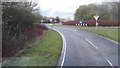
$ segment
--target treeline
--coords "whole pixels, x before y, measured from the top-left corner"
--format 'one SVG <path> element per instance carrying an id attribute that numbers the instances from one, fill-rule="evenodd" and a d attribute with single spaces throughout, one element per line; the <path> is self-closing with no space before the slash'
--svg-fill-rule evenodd
<path id="1" fill-rule="evenodd" d="M 44 24 L 45 23 L 54 23 L 52 22 L 56 23 L 60 23 L 60 19 L 57 15 L 55 19 L 54 17 L 49 18 L 45 16 L 42 18 Z M 51 19 L 51 20 L 50 21 L 50 19 Z"/>
<path id="2" fill-rule="evenodd" d="M 79 6 L 79 7 L 76 11 L 74 15 L 74 19 L 76 20 L 85 19 L 86 20 L 90 20 L 94 18 L 92 17 L 96 14 L 97 14 L 101 17 L 98 19 L 107 20 L 118 20 L 118 2 L 104 2 L 101 4 L 92 4 Z"/>
<path id="3" fill-rule="evenodd" d="M 40 25 L 36 25 L 33 23 L 36 23 L 36 20 L 40 20 L 42 19 L 42 15 L 39 14 L 35 8 L 37 5 L 37 4 L 30 2 L 2 2 L 2 57 L 8 57 L 13 56 L 18 52 L 26 47 L 27 47 L 26 44 L 26 42 L 30 41 L 36 37 L 37 34 L 37 36 L 42 34 L 44 31 L 44 30 L 48 29 L 44 26 Z"/>

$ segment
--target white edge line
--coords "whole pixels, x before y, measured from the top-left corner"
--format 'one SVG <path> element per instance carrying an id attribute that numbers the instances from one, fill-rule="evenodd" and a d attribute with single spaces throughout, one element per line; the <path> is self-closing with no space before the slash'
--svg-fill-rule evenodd
<path id="1" fill-rule="evenodd" d="M 66 55 L 66 41 L 65 38 L 62 33 L 57 30 L 54 29 L 51 29 L 57 31 L 62 36 L 62 40 L 63 40 L 63 49 L 62 52 L 63 54 L 62 54 L 63 55 L 62 62 L 61 62 L 61 65 L 60 64 L 61 68 L 62 68 L 65 60 L 65 55 Z M 63 52 L 64 52 L 64 53 Z"/>
<path id="2" fill-rule="evenodd" d="M 107 61 L 110 65 L 112 68 L 114 68 L 112 64 L 108 59 Z"/>
<path id="3" fill-rule="evenodd" d="M 91 33 L 96 35 L 102 38 L 104 38 L 117 44 L 119 44 L 119 43 L 113 40 L 103 36 L 99 35 L 95 33 L 91 32 Z"/>
<path id="4" fill-rule="evenodd" d="M 95 46 L 92 42 L 87 39 L 84 39 L 91 44 L 91 45 L 97 49 L 99 48 Z"/>
<path id="5" fill-rule="evenodd" d="M 63 39 L 63 43 L 64 49 L 63 59 L 61 64 L 61 68 L 63 65 L 65 60 L 66 50 L 66 42 L 65 38 L 61 33 L 61 35 Z"/>
<path id="6" fill-rule="evenodd" d="M 103 36 L 93 33 L 96 35 L 100 37 L 104 38 L 117 44 L 119 44 L 119 43 L 113 40 Z"/>

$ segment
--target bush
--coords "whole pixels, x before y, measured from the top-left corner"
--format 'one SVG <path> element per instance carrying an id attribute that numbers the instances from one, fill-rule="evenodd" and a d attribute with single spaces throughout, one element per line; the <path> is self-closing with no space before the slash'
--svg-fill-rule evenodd
<path id="1" fill-rule="evenodd" d="M 118 26 L 118 21 L 116 20 L 98 20 L 99 26 Z M 95 26 L 96 21 L 94 20 L 84 20 L 83 22 L 84 24 L 88 24 L 88 26 Z M 79 21 L 78 20 L 75 20 L 71 21 L 63 22 L 63 25 L 72 25 L 79 24 Z"/>
<path id="2" fill-rule="evenodd" d="M 37 26 L 39 25 L 34 25 L 34 23 L 33 23 L 36 19 L 36 17 L 34 13 L 32 11 L 33 7 L 31 3 L 27 2 L 24 3 L 20 2 L 3 2 L 2 4 L 3 6 L 2 13 L 3 11 L 2 16 L 2 57 L 8 57 L 15 56 L 15 54 L 26 47 L 26 45 L 25 44 L 31 40 L 32 40 L 37 36 L 35 35 L 39 36 L 42 35 L 43 31 L 47 29 L 45 26 L 41 25 Z"/>

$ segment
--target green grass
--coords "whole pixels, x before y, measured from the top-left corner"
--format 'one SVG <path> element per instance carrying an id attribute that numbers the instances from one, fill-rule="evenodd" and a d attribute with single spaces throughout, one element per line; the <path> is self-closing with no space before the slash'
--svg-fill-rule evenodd
<path id="1" fill-rule="evenodd" d="M 19 54 L 18 56 L 27 57 L 29 57 L 30 58 L 27 64 L 28 66 L 32 66 L 30 65 L 35 66 L 54 66 L 56 63 L 59 57 L 61 49 L 62 41 L 61 36 L 55 31 L 49 29 L 42 37 L 37 39 L 36 41 L 31 44 L 32 46 L 32 47 Z"/>
<path id="2" fill-rule="evenodd" d="M 111 39 L 117 42 L 119 42 L 118 39 L 118 30 L 104 30 L 104 28 L 113 28 L 111 27 L 102 27 L 102 29 L 97 29 L 96 31 L 95 27 L 81 27 L 80 29 L 87 31 L 92 32 L 97 34 Z M 99 28 L 99 27 L 98 26 L 98 28 Z"/>
<path id="3" fill-rule="evenodd" d="M 56 23 L 53 24 L 51 23 L 47 25 L 52 26 L 60 26 L 62 24 Z"/>

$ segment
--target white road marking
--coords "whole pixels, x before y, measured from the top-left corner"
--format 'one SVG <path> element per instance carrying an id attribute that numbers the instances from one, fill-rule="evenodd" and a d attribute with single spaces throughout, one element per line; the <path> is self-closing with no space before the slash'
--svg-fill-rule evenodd
<path id="1" fill-rule="evenodd" d="M 98 49 L 92 42 L 87 39 L 84 39 L 88 42 L 98 50 Z M 114 68 L 114 67 L 110 61 L 108 59 L 107 61 L 110 65 L 112 68 Z M 107 59 L 106 56 L 105 59 Z M 103 53 L 102 52 L 102 54 L 103 54 Z"/>
<path id="2" fill-rule="evenodd" d="M 65 60 L 66 50 L 66 41 L 64 36 L 60 33 L 63 39 L 63 44 L 64 48 L 63 46 L 64 51 L 63 49 L 64 52 L 62 61 L 61 66 L 61 68 L 62 68 L 63 65 Z"/>
<path id="3" fill-rule="evenodd" d="M 65 55 L 66 55 L 66 41 L 65 38 L 62 33 L 54 29 L 53 30 L 57 31 L 62 36 L 62 39 L 63 39 L 63 49 L 62 52 L 63 53 L 62 56 L 64 57 L 62 58 L 61 67 L 62 68 L 65 60 Z M 95 46 L 92 42 L 87 39 L 85 39 L 89 43 L 98 50 L 98 47 Z M 115 67 L 112 64 L 109 60 L 106 61 L 110 64 L 110 66 L 113 68 Z M 105 38 L 109 40 L 111 40 L 105 37 L 102 36 L 100 36 L 101 37 Z M 76 31 L 76 30 L 75 30 Z M 97 35 L 97 34 L 96 35 Z M 99 35 L 98 35 L 99 36 Z M 111 41 L 112 41 L 112 40 Z M 114 42 L 114 41 L 113 41 Z M 115 42 L 116 43 L 116 42 Z"/>
<path id="4" fill-rule="evenodd" d="M 92 42 L 87 39 L 84 39 L 88 42 L 94 47 L 98 50 L 98 46 L 97 48 Z"/>
<path id="5" fill-rule="evenodd" d="M 112 68 L 114 68 L 114 67 L 110 61 L 108 59 L 107 61 L 110 65 Z"/>
<path id="6" fill-rule="evenodd" d="M 62 37 L 63 42 L 63 46 L 62 55 L 60 56 L 64 56 L 62 58 L 61 66 L 60 64 L 61 68 L 62 68 L 65 60 L 66 50 L 66 42 L 65 38 L 62 33 L 57 30 L 53 29 L 54 30 L 58 32 Z"/>
<path id="7" fill-rule="evenodd" d="M 119 43 L 106 37 L 100 36 L 102 35 L 94 34 L 102 38 L 104 38 L 117 44 L 119 44 Z"/>

